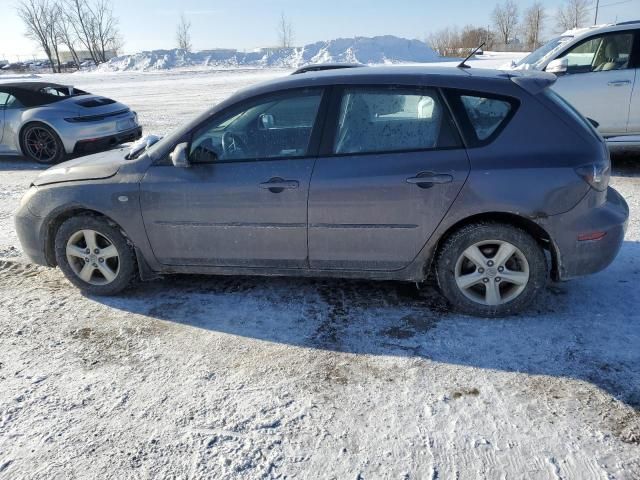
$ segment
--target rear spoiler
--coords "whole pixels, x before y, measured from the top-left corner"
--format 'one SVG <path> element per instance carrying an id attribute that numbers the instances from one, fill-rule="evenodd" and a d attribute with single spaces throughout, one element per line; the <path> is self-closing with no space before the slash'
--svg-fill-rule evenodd
<path id="1" fill-rule="evenodd" d="M 516 84 L 532 95 L 537 95 L 557 82 L 557 76 L 553 74 L 539 71 L 524 70 L 522 71 L 516 71 L 508 72 L 510 79 Z"/>

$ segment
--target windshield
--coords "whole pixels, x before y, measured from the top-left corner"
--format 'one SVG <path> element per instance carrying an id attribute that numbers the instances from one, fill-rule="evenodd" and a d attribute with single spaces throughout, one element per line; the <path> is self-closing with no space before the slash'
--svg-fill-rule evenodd
<path id="1" fill-rule="evenodd" d="M 572 40 L 575 37 L 568 35 L 564 35 L 553 39 L 546 44 L 536 50 L 516 64 L 516 67 L 527 67 L 540 69 L 544 60 L 557 51 L 568 42 Z"/>

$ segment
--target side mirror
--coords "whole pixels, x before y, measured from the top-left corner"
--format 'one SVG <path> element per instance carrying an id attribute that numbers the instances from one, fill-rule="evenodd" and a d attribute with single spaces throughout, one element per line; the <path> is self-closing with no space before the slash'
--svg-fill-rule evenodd
<path id="1" fill-rule="evenodd" d="M 274 115 L 270 114 L 262 114 L 259 118 L 259 129 L 263 130 L 267 130 L 275 127 L 275 119 Z"/>
<path id="2" fill-rule="evenodd" d="M 568 69 L 568 58 L 564 57 L 565 58 L 556 59 L 552 61 L 548 64 L 546 68 L 546 72 L 551 73 L 558 75 L 567 73 Z"/>
<path id="3" fill-rule="evenodd" d="M 180 168 L 189 168 L 191 165 L 190 160 L 189 162 L 187 151 L 189 146 L 188 143 L 179 143 L 174 149 L 170 155 L 171 160 L 174 166 Z"/>

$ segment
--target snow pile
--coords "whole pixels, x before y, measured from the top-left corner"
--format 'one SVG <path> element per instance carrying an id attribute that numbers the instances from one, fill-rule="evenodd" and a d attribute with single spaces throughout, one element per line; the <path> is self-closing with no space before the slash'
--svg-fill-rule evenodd
<path id="1" fill-rule="evenodd" d="M 250 52 L 242 52 L 232 49 L 220 49 L 189 52 L 182 50 L 155 50 L 116 57 L 98 67 L 97 71 L 137 71 L 164 70 L 184 68 L 231 67 L 272 67 L 295 68 L 308 64 L 335 62 L 356 62 L 366 64 L 405 63 L 420 63 L 438 61 L 438 55 L 424 42 L 391 36 L 344 38 L 318 42 L 301 47 L 289 48 L 265 48 Z"/>

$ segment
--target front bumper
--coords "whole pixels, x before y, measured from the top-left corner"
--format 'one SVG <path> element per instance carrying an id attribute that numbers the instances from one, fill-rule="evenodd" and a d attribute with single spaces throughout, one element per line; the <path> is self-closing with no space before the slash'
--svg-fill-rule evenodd
<path id="1" fill-rule="evenodd" d="M 547 219 L 548 223 L 544 225 L 550 233 L 554 245 L 557 267 L 556 275 L 558 280 L 567 280 L 577 277 L 593 274 L 605 269 L 614 261 L 622 246 L 628 223 L 629 215 L 629 208 L 623 197 L 614 188 L 609 188 L 606 193 L 606 201 L 598 206 L 592 206 L 592 199 L 589 194 L 579 205 L 569 212 Z M 604 236 L 597 240 L 578 241 L 579 236 L 591 232 L 603 232 Z"/>
<path id="2" fill-rule="evenodd" d="M 24 201 L 21 206 L 15 214 L 14 221 L 17 235 L 24 252 L 33 263 L 45 266 L 52 266 L 47 259 L 44 237 L 42 233 L 42 225 L 43 219 L 32 214 Z"/>
<path id="3" fill-rule="evenodd" d="M 98 152 L 98 151 L 105 150 L 123 143 L 135 141 L 141 138 L 142 134 L 142 127 L 139 126 L 132 129 L 107 136 L 98 138 L 78 141 L 75 145 L 73 152 L 75 154 L 81 155 Z"/>

